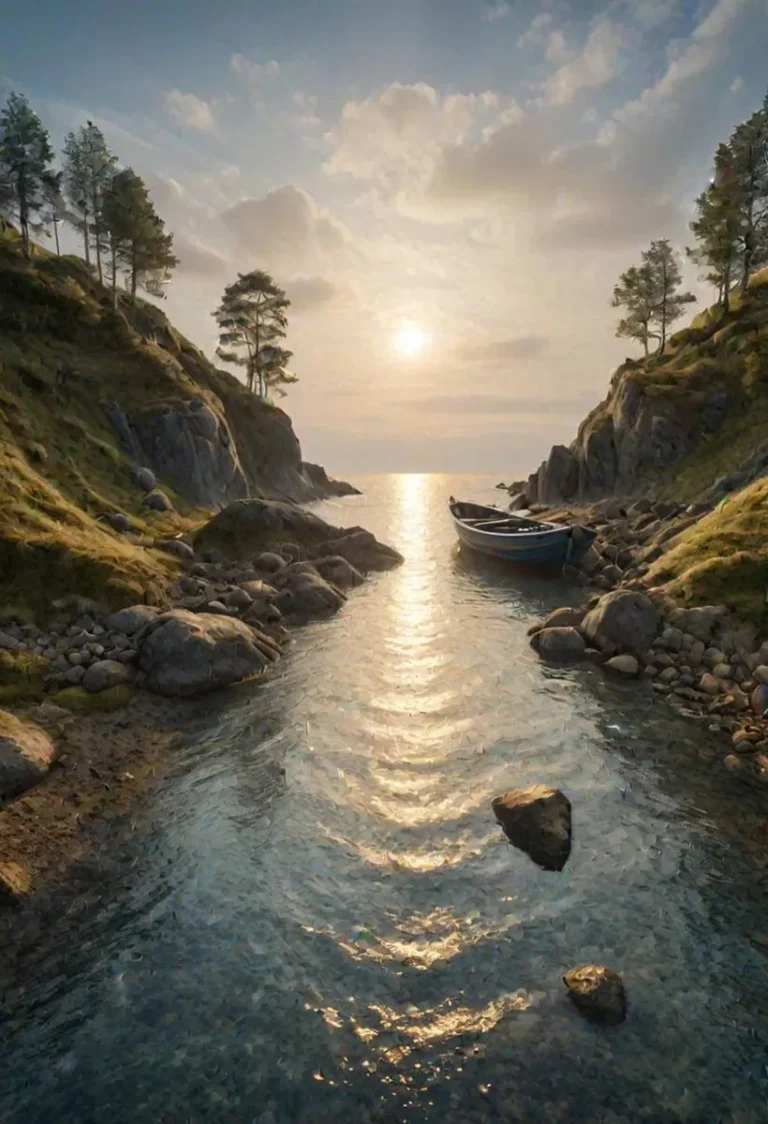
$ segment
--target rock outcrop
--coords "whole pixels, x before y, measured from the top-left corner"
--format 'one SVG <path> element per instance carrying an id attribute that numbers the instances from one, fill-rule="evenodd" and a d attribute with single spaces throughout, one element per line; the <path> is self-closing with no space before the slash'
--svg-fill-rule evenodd
<path id="1" fill-rule="evenodd" d="M 657 609 L 646 595 L 638 591 L 619 589 L 605 595 L 583 620 L 581 630 L 587 639 L 598 649 L 609 656 L 619 652 L 643 652 L 650 648 L 660 628 L 660 617 Z"/>
<path id="2" fill-rule="evenodd" d="M 511 789 L 493 799 L 492 806 L 495 815 L 510 843 L 527 854 L 542 868 L 551 871 L 561 871 L 569 858 L 571 847 L 571 805 L 567 797 L 559 790 L 540 785 Z"/>
<path id="3" fill-rule="evenodd" d="M 19 794 L 44 779 L 56 757 L 56 746 L 50 736 L 36 724 L 22 721 L 5 711 L 0 711 L 0 799 L 6 799 Z"/>
<path id="4" fill-rule="evenodd" d="M 616 1025 L 624 1021 L 627 1007 L 626 992 L 622 979 L 616 972 L 602 965 L 584 965 L 566 972 L 563 978 L 571 1000 L 579 1011 L 591 1020 L 607 1025 Z"/>

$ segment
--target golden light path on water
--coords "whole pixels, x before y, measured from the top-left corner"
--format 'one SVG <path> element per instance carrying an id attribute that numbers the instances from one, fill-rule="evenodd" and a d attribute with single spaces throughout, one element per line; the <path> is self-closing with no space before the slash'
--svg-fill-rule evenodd
<path id="1" fill-rule="evenodd" d="M 440 567 L 432 552 L 428 524 L 435 507 L 434 477 L 405 473 L 397 478 L 397 524 L 393 535 L 406 563 L 388 576 L 387 621 L 382 641 L 386 656 L 383 665 L 387 691 L 370 695 L 362 728 L 379 748 L 371 751 L 369 738 L 359 753 L 366 755 L 368 768 L 363 781 L 346 773 L 346 798 L 384 822 L 392 836 L 411 829 L 427 834 L 428 846 L 405 850 L 395 837 L 391 848 L 336 834 L 329 826 L 323 830 L 328 839 L 355 851 L 370 867 L 420 876 L 458 867 L 469 858 L 478 857 L 499 835 L 492 827 L 479 837 L 454 825 L 488 798 L 485 792 L 475 793 L 456 784 L 450 773 L 450 761 L 458 741 L 472 727 L 472 718 L 462 714 L 467 698 L 467 685 L 450 666 L 453 658 L 442 642 L 452 623 L 440 590 Z M 399 1062 L 424 1044 L 455 1040 L 457 1035 L 476 1036 L 496 1025 L 507 1013 L 527 1011 L 540 996 L 517 989 L 474 1008 L 450 994 L 436 1003 L 399 1009 L 371 1003 L 367 1019 L 358 1004 L 346 1020 L 335 1006 L 321 1008 L 328 1027 L 341 1029 L 348 1022 L 357 1037 L 390 1062 Z M 512 911 L 494 924 L 483 921 L 478 912 L 463 916 L 445 904 L 430 908 L 426 901 L 423 908 L 393 923 L 394 934 L 367 929 L 365 939 L 355 940 L 326 928 L 309 926 L 307 930 L 331 936 L 353 961 L 369 962 L 400 975 L 404 966 L 424 972 L 494 938 L 501 938 L 520 923 Z M 392 1032 L 397 1032 L 397 1045 L 390 1044 Z"/>

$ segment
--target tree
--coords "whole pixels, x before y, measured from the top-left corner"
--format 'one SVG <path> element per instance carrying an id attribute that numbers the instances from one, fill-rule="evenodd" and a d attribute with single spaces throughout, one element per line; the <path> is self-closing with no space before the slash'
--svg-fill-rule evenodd
<path id="1" fill-rule="evenodd" d="M 66 209 L 62 193 L 62 173 L 58 172 L 51 175 L 50 179 L 44 184 L 43 193 L 45 208 L 44 218 L 46 226 L 51 224 L 53 228 L 57 255 L 60 255 L 60 246 L 58 228 L 60 223 L 66 216 Z"/>
<path id="2" fill-rule="evenodd" d="M 616 336 L 635 339 L 642 343 L 646 358 L 649 353 L 649 339 L 659 337 L 652 329 L 652 324 L 655 305 L 655 289 L 652 271 L 648 264 L 639 267 L 634 266 L 621 274 L 619 282 L 614 288 L 612 307 L 627 307 L 628 315 L 620 320 L 616 330 Z"/>
<path id="3" fill-rule="evenodd" d="M 111 180 L 118 160 L 111 152 L 100 129 L 90 121 L 76 132 L 67 135 L 64 150 L 65 158 L 64 181 L 68 197 L 78 216 L 75 221 L 82 229 L 84 239 L 86 263 L 90 264 L 89 245 L 93 234 L 99 280 L 103 280 L 101 253 L 103 245 L 103 232 L 102 203 L 103 195 Z"/>
<path id="4" fill-rule="evenodd" d="M 221 359 L 245 368 L 248 389 L 252 392 L 256 383 L 258 396 L 264 398 L 269 385 L 276 386 L 297 380 L 284 371 L 285 357 L 291 355 L 280 348 L 280 341 L 285 338 L 287 326 L 286 311 L 290 305 L 285 293 L 265 271 L 256 270 L 246 274 L 239 274 L 237 280 L 225 288 L 221 303 L 213 314 L 219 327 L 219 343 L 217 354 Z"/>
<path id="5" fill-rule="evenodd" d="M 282 387 L 299 382 L 298 377 L 288 369 L 287 365 L 293 354 L 291 351 L 278 347 L 261 348 L 261 369 L 265 392 L 273 390 L 281 397 L 285 397 L 286 391 Z"/>
<path id="6" fill-rule="evenodd" d="M 173 235 L 165 232 L 163 222 L 156 213 L 143 180 L 129 167 L 113 175 L 103 193 L 102 206 L 102 225 L 109 249 L 111 284 L 114 304 L 117 300 L 116 289 L 118 274 L 122 268 L 128 275 L 127 284 L 133 297 L 139 284 L 155 296 L 164 296 L 163 286 L 168 274 L 178 263 L 172 251 Z"/>
<path id="7" fill-rule="evenodd" d="M 689 225 L 699 244 L 696 248 L 688 248 L 687 252 L 694 262 L 708 269 L 704 278 L 718 287 L 718 301 L 724 314 L 730 309 L 730 293 L 737 275 L 745 228 L 741 189 L 737 179 L 733 174 L 733 155 L 728 145 L 720 144 L 715 157 L 715 176 L 707 189 L 696 199 L 697 217 Z"/>
<path id="8" fill-rule="evenodd" d="M 658 326 L 659 354 L 665 349 L 668 326 L 682 315 L 685 305 L 696 301 L 695 296 L 691 292 L 678 293 L 682 278 L 679 261 L 666 238 L 651 242 L 650 249 L 642 254 L 644 266 L 650 270 L 655 302 L 651 318 L 653 323 Z"/>
<path id="9" fill-rule="evenodd" d="M 0 182 L 3 186 L 1 192 L 7 212 L 18 220 L 25 255 L 29 257 L 30 231 L 39 229 L 41 225 L 35 218 L 44 209 L 46 192 L 55 180 L 55 174 L 50 166 L 53 159 L 53 153 L 48 134 L 37 115 L 31 108 L 23 95 L 12 92 L 0 117 Z"/>
<path id="10" fill-rule="evenodd" d="M 729 143 L 730 157 L 730 175 L 733 181 L 734 204 L 740 209 L 741 224 L 741 286 L 742 292 L 746 289 L 752 270 L 768 261 L 768 94 L 763 107 L 735 130 Z"/>

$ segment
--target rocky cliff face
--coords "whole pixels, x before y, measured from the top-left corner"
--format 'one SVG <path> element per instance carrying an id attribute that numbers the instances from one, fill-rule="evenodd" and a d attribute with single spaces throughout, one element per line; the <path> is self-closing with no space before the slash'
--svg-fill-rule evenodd
<path id="1" fill-rule="evenodd" d="M 664 354 L 644 361 L 626 360 L 613 376 L 607 397 L 584 419 L 572 444 L 555 446 L 515 499 L 516 506 L 592 501 L 610 495 L 632 496 L 675 485 L 683 472 L 688 472 L 685 485 L 689 499 L 707 492 L 716 497 L 743 485 L 765 470 L 762 456 L 755 453 L 765 436 L 765 421 L 768 414 L 768 269 L 756 274 L 745 297 L 724 320 L 714 309 L 697 316 L 692 326 L 671 337 Z"/>

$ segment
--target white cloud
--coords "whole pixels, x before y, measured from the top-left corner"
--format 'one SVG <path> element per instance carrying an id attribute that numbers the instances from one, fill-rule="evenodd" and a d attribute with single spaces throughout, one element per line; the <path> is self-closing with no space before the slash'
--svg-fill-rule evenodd
<path id="1" fill-rule="evenodd" d="M 519 38 L 517 42 L 518 48 L 543 44 L 546 40 L 547 34 L 552 22 L 552 17 L 550 13 L 543 12 L 536 15 L 527 29 Z"/>
<path id="2" fill-rule="evenodd" d="M 502 19 L 507 16 L 511 9 L 511 5 L 503 0 L 498 0 L 498 2 L 486 9 L 485 17 L 488 21 L 493 22 Z"/>
<path id="3" fill-rule="evenodd" d="M 557 62 L 566 59 L 570 54 L 564 34 L 561 30 L 555 29 L 549 33 L 545 55 L 548 61 Z"/>
<path id="4" fill-rule="evenodd" d="M 329 174 L 342 172 L 363 179 L 387 178 L 402 175 L 404 171 L 417 175 L 431 152 L 435 152 L 440 145 L 461 142 L 476 119 L 499 105 L 498 96 L 490 91 L 479 94 L 458 94 L 440 95 L 435 88 L 425 83 L 406 85 L 396 82 L 379 93 L 360 101 L 349 101 L 344 105 L 338 125 L 325 136 L 334 150 L 324 167 Z"/>
<path id="5" fill-rule="evenodd" d="M 732 93 L 736 93 L 742 90 L 744 84 L 742 76 L 737 76 L 733 81 L 730 87 L 730 90 Z"/>
<path id="6" fill-rule="evenodd" d="M 560 67 L 544 84 L 543 99 L 547 104 L 561 106 L 570 103 L 580 90 L 597 88 L 604 85 L 618 74 L 622 62 L 620 53 L 627 36 L 623 27 L 608 20 L 603 20 L 593 27 L 580 54 Z"/>
<path id="7" fill-rule="evenodd" d="M 176 121 L 180 124 L 188 128 L 200 131 L 212 131 L 214 127 L 214 117 L 210 103 L 191 93 L 184 93 L 177 88 L 166 93 L 165 98 L 167 108 Z"/>
<path id="8" fill-rule="evenodd" d="M 295 277 L 285 284 L 286 293 L 291 302 L 291 313 L 306 313 L 313 312 L 322 307 L 337 303 L 348 294 L 339 284 L 324 277 L 317 276 L 313 277 Z"/>
<path id="9" fill-rule="evenodd" d="M 280 64 L 274 59 L 262 64 L 255 63 L 242 54 L 234 54 L 230 61 L 230 71 L 250 84 L 258 84 L 267 79 L 272 79 L 278 76 L 281 71 Z"/>
<path id="10" fill-rule="evenodd" d="M 659 28 L 676 16 L 681 8 L 682 0 L 633 0 L 631 8 L 631 14 L 637 23 L 648 30 Z"/>

